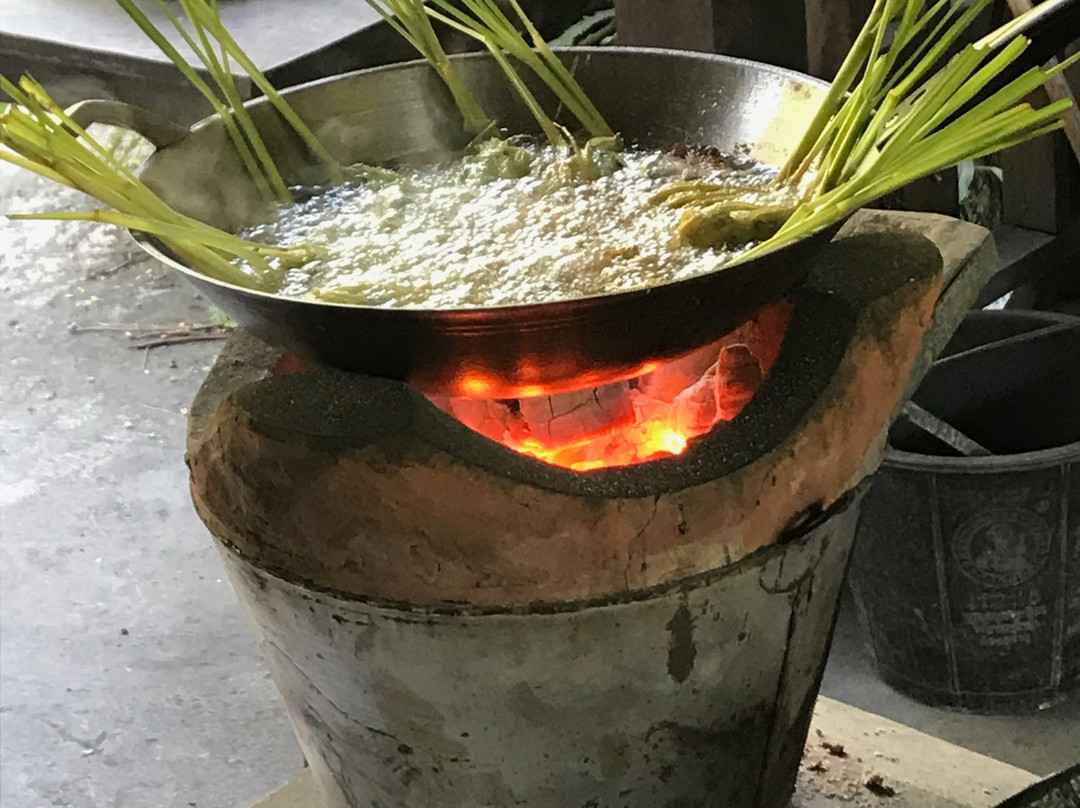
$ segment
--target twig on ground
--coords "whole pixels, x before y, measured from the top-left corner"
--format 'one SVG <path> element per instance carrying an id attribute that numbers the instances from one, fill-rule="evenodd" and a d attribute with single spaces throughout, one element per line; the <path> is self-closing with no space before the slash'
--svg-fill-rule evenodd
<path id="1" fill-rule="evenodd" d="M 195 342 L 227 340 L 229 333 L 223 330 L 215 333 L 180 333 L 158 337 L 135 343 L 128 347 L 134 350 L 148 350 L 152 348 Z"/>
<path id="2" fill-rule="evenodd" d="M 133 324 L 102 323 L 84 326 L 73 324 L 68 328 L 70 334 L 102 332 L 121 332 L 135 343 L 130 346 L 133 350 L 146 350 L 158 347 L 194 342 L 225 340 L 233 330 L 230 326 L 216 323 L 200 324 L 189 324 L 181 322 L 174 325 L 151 325 L 145 326 Z"/>

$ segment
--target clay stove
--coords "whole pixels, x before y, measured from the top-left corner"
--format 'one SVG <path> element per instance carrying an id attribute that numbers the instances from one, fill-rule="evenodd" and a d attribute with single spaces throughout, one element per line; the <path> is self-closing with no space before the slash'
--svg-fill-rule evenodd
<path id="1" fill-rule="evenodd" d="M 865 214 L 824 253 L 805 286 L 727 340 L 650 375 L 573 395 L 512 402 L 426 398 L 404 384 L 322 368 L 285 367 L 279 351 L 238 333 L 220 358 L 193 407 L 189 445 L 193 498 L 221 548 L 227 569 L 256 632 L 327 806 L 401 808 L 504 806 L 780 808 L 791 795 L 828 646 L 864 478 L 876 466 L 882 430 L 928 360 L 924 339 L 943 342 L 980 284 L 992 263 L 982 254 L 984 231 L 942 218 Z M 934 234 L 934 242 L 904 228 L 915 224 Z"/>

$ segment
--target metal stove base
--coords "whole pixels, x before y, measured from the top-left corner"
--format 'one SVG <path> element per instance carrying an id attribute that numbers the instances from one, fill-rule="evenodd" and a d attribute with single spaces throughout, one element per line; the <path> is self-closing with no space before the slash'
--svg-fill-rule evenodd
<path id="1" fill-rule="evenodd" d="M 804 761 L 791 808 L 831 808 L 836 805 L 863 808 L 990 808 L 1040 779 L 1032 773 L 966 749 L 873 714 L 821 696 L 817 702 Z M 253 804 L 249 808 L 325 808 L 310 770 L 304 770 L 271 794 Z M 878 774 L 884 787 L 895 790 L 892 795 L 874 793 L 865 783 Z"/>

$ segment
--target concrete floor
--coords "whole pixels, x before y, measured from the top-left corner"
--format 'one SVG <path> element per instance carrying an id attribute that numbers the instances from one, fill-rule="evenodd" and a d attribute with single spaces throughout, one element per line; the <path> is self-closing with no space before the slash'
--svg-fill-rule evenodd
<path id="1" fill-rule="evenodd" d="M 73 333 L 71 326 L 172 324 L 209 321 L 209 308 L 182 281 L 139 257 L 126 235 L 91 224 L 0 221 L 0 588 L 0 804 L 7 808 L 124 808 L 128 806 L 220 808 L 245 805 L 293 774 L 302 762 L 284 715 L 204 528 L 190 506 L 183 456 L 184 413 L 220 344 L 200 343 L 135 352 L 121 330 Z M 829 695 L 1042 774 L 1080 758 L 1080 699 L 1025 719 L 964 716 L 923 707 L 888 690 L 869 672 L 856 627 L 844 614 L 823 689 Z M 0 210 L 76 209 L 85 201 L 27 175 L 0 166 Z"/>
<path id="2" fill-rule="evenodd" d="M 10 222 L 0 218 L 0 507 L 0 804 L 7 808 L 229 808 L 251 802 L 301 766 L 302 758 L 211 543 L 189 502 L 184 462 L 184 413 L 221 344 L 201 343 L 142 352 L 132 350 L 122 332 L 71 333 L 69 325 L 207 322 L 210 309 L 178 278 L 145 262 L 123 266 L 138 254 L 126 234 L 94 225 Z M 43 181 L 7 170 L 0 173 L 0 210 L 77 209 L 87 206 L 74 192 L 56 191 Z"/>

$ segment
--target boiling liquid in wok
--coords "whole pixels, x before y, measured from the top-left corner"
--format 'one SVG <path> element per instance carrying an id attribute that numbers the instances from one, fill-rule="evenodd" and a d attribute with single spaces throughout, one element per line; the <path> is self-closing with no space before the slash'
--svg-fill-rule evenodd
<path id="1" fill-rule="evenodd" d="M 392 308 L 446 309 L 542 303 L 644 288 L 709 272 L 751 245 L 735 250 L 702 249 L 673 243 L 681 211 L 649 203 L 650 197 L 673 180 L 702 178 L 712 182 L 764 186 L 775 172 L 746 159 L 723 160 L 651 150 L 628 149 L 617 156 L 606 154 L 596 161 L 611 160 L 609 175 L 591 180 L 571 176 L 551 146 L 527 145 L 508 169 L 496 144 L 493 149 L 434 166 L 389 172 L 374 168 L 367 177 L 340 185 L 280 211 L 276 221 L 249 229 L 244 236 L 278 244 L 311 243 L 320 246 L 320 258 L 288 272 L 281 296 Z M 527 170 L 523 177 L 506 177 Z"/>

